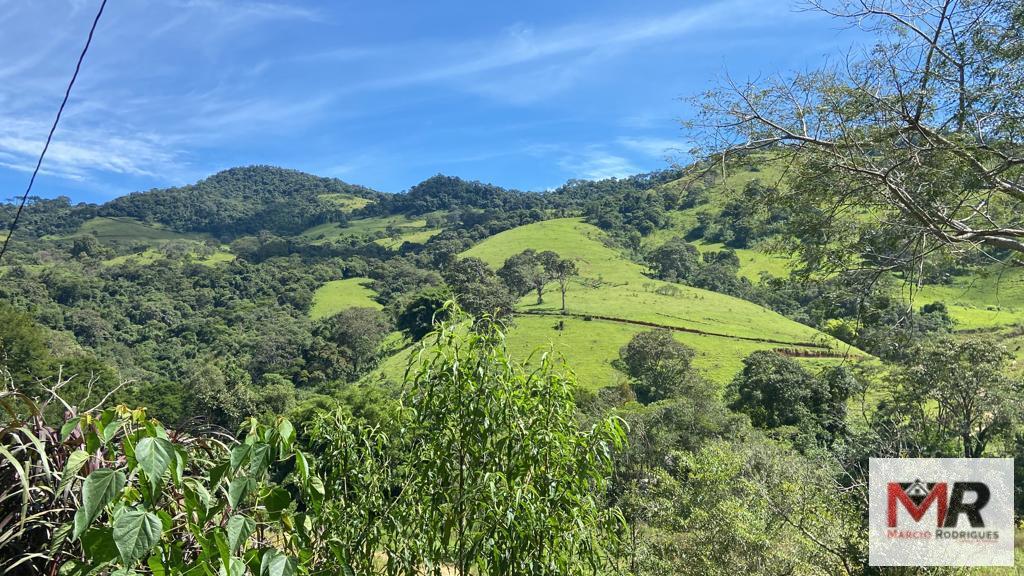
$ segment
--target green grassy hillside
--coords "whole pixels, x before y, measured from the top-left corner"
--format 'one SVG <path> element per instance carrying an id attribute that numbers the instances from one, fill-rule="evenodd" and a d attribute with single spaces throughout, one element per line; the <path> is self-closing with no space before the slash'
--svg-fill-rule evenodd
<path id="1" fill-rule="evenodd" d="M 945 303 L 959 330 L 999 329 L 1024 324 L 1024 269 L 994 264 L 955 278 L 951 284 L 931 284 L 918 287 L 897 283 L 899 294 L 909 306 L 919 307 L 937 301 Z M 673 237 L 686 235 L 697 222 L 697 214 L 704 212 L 714 213 L 720 211 L 728 199 L 741 192 L 746 183 L 758 179 L 769 185 L 778 185 L 783 175 L 782 167 L 762 158 L 746 164 L 731 167 L 725 179 L 720 179 L 707 189 L 707 202 L 688 209 L 669 212 L 671 225 L 644 238 L 643 245 L 647 250 L 656 247 Z M 763 273 L 778 277 L 788 276 L 794 263 L 788 254 L 772 253 L 756 247 L 749 249 L 735 249 L 741 264 L 739 274 L 754 282 L 758 281 Z M 693 243 L 701 252 L 722 249 L 724 245 L 697 240 Z M 682 188 L 687 181 L 679 180 L 660 185 L 666 189 Z"/>
<path id="2" fill-rule="evenodd" d="M 181 233 L 170 230 L 158 225 L 144 223 L 136 219 L 127 217 L 97 217 L 87 221 L 73 234 L 69 238 L 90 234 L 95 236 L 100 241 L 106 243 L 137 243 L 158 242 L 174 240 L 202 240 L 208 237 L 201 234 Z"/>
<path id="3" fill-rule="evenodd" d="M 427 217 L 435 214 L 412 218 L 401 215 L 365 218 L 352 220 L 343 226 L 336 223 L 327 223 L 307 229 L 299 237 L 304 240 L 314 243 L 328 242 L 348 237 L 371 237 L 376 234 L 385 234 L 389 229 L 398 231 L 394 238 L 381 238 L 377 242 L 385 246 L 392 247 L 400 246 L 402 242 L 407 241 L 415 243 L 422 243 L 441 230 L 427 226 Z"/>
<path id="4" fill-rule="evenodd" d="M 318 198 L 337 206 L 341 212 L 348 213 L 373 203 L 370 199 L 346 193 L 332 193 L 330 194 L 320 194 Z"/>
<path id="5" fill-rule="evenodd" d="M 350 278 L 346 279 L 328 282 L 316 290 L 309 314 L 312 319 L 319 319 L 336 314 L 347 308 L 356 307 L 367 307 L 380 309 L 381 305 L 371 298 L 376 294 L 371 288 L 366 286 L 371 280 L 367 278 Z"/>
<path id="6" fill-rule="evenodd" d="M 741 359 L 754 350 L 774 348 L 792 348 L 804 351 L 830 349 L 830 353 L 839 355 L 850 347 L 815 330 L 747 301 L 691 287 L 654 280 L 646 276 L 644 267 L 627 259 L 608 243 L 606 235 L 598 229 L 577 219 L 556 219 L 515 228 L 489 238 L 462 255 L 480 258 L 493 267 L 499 267 L 506 258 L 527 248 L 556 251 L 562 257 L 575 259 L 581 275 L 570 287 L 567 297 L 568 312 L 574 316 L 565 319 L 563 331 L 555 328 L 559 320 L 560 298 L 555 285 L 549 286 L 544 303 L 539 305 L 532 293 L 519 302 L 520 312 L 508 334 L 509 345 L 517 357 L 524 357 L 534 350 L 551 345 L 555 351 L 565 356 L 585 387 L 596 388 L 613 384 L 619 373 L 611 366 L 620 348 L 638 331 L 650 329 L 645 323 L 676 329 L 676 338 L 698 350 L 696 364 L 716 381 L 726 382 L 741 368 Z M 851 355 L 864 356 L 861 351 L 849 349 Z M 837 360 L 815 360 L 819 363 Z"/>
<path id="7" fill-rule="evenodd" d="M 955 277 L 952 283 L 941 285 L 924 285 L 920 289 L 904 286 L 901 290 L 906 298 L 912 298 L 917 306 L 937 301 L 944 302 L 959 329 L 972 330 L 1024 324 L 1024 269 L 999 265 L 992 265 L 976 271 L 969 275 Z"/>

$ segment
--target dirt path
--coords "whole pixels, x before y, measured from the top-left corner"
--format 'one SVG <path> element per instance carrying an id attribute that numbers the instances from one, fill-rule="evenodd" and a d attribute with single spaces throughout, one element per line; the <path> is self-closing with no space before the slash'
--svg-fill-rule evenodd
<path id="1" fill-rule="evenodd" d="M 532 310 L 521 311 L 516 314 L 522 314 L 561 317 L 570 317 L 584 319 L 588 318 L 593 319 L 641 326 L 645 326 L 708 336 L 727 338 L 754 342 L 785 345 L 790 347 L 811 348 L 819 350 L 832 351 L 831 347 L 825 344 L 812 342 L 796 342 L 754 337 L 732 335 L 685 327 L 668 325 L 651 322 L 588 314 L 551 312 Z M 845 357 L 845 355 L 837 354 L 836 357 Z"/>

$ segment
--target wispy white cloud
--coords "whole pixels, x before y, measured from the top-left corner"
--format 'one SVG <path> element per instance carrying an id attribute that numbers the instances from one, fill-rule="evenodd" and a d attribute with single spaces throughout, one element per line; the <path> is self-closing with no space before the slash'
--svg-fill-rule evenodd
<path id="1" fill-rule="evenodd" d="M 640 172 L 639 168 L 627 158 L 609 152 L 601 146 L 592 146 L 577 154 L 571 153 L 559 160 L 559 166 L 572 177 L 581 179 L 594 180 L 625 177 Z"/>
<path id="2" fill-rule="evenodd" d="M 621 137 L 616 140 L 619 144 L 628 149 L 650 156 L 660 158 L 669 158 L 677 156 L 685 152 L 686 147 L 684 141 L 656 137 L 634 136 L 632 137 Z"/>
<path id="3" fill-rule="evenodd" d="M 268 2 L 237 0 L 175 0 L 171 3 L 185 10 L 200 9 L 213 13 L 229 22 L 235 22 L 257 20 L 296 20 L 319 21 L 323 19 L 322 14 L 318 11 L 285 2 Z"/>
<path id="4" fill-rule="evenodd" d="M 167 150 L 156 137 L 140 135 L 128 136 L 115 132 L 107 132 L 93 126 L 84 132 L 69 128 L 59 129 L 47 153 L 45 173 L 76 181 L 86 180 L 90 175 L 100 172 L 134 176 L 154 176 L 175 164 L 178 160 L 175 153 Z M 31 171 L 35 165 L 48 129 L 46 124 L 14 118 L 0 117 L 0 150 L 6 167 L 22 171 Z"/>
<path id="5" fill-rule="evenodd" d="M 441 63 L 425 66 L 418 66 L 410 71 L 376 79 L 355 87 L 359 89 L 381 89 L 471 77 L 475 80 L 466 87 L 508 99 L 524 99 L 522 92 L 497 89 L 513 82 L 518 86 L 526 86 L 542 93 L 553 93 L 572 84 L 574 79 L 573 68 L 586 64 L 588 60 L 602 59 L 652 43 L 674 39 L 693 31 L 711 26 L 736 26 L 748 22 L 759 12 L 757 3 L 750 0 L 723 0 L 702 7 L 684 9 L 673 13 L 654 15 L 639 18 L 584 22 L 542 29 L 522 24 L 507 28 L 496 40 L 475 41 L 440 47 L 410 47 L 409 56 L 427 55 L 430 61 Z M 493 72 L 502 72 L 492 88 L 480 88 L 478 77 Z M 526 96 L 525 101 L 535 100 Z"/>

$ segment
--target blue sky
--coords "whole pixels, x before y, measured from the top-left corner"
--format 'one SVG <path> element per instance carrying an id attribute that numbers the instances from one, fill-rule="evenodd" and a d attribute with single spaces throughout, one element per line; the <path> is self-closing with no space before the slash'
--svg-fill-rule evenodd
<path id="1" fill-rule="evenodd" d="M 601 178 L 661 169 L 688 149 L 678 124 L 691 110 L 680 98 L 706 90 L 726 72 L 739 79 L 813 67 L 850 46 L 852 38 L 826 17 L 796 10 L 785 0 L 488 2 L 421 1 L 325 2 L 226 0 L 110 0 L 34 193 L 41 196 L 70 195 L 74 200 L 101 201 L 133 191 L 189 183 L 232 165 L 273 164 L 335 177 L 385 191 L 401 191 L 439 172 L 527 190 L 550 189 L 571 178 Z M 10 198 L 22 192 L 98 5 L 98 0 L 0 0 L 0 198 Z"/>

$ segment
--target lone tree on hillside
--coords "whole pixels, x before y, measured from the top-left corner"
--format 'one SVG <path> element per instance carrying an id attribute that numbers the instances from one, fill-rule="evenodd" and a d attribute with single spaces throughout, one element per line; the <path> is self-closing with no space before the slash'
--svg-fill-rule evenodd
<path id="1" fill-rule="evenodd" d="M 540 256 L 550 255 L 545 259 L 543 263 L 545 270 L 549 276 L 558 282 L 561 296 L 561 310 L 563 314 L 567 311 L 566 302 L 566 296 L 569 280 L 578 275 L 578 269 L 574 260 L 568 259 L 561 259 L 553 252 L 544 252 Z"/>
<path id="2" fill-rule="evenodd" d="M 556 253 L 552 251 L 537 252 L 531 248 L 520 253 L 509 257 L 497 273 L 512 292 L 521 297 L 531 291 L 536 291 L 538 305 L 543 304 L 543 297 L 546 286 L 549 282 L 558 280 L 562 298 L 562 312 L 566 310 L 565 298 L 569 280 L 579 274 L 574 261 L 570 259 L 563 259 Z"/>
<path id="3" fill-rule="evenodd" d="M 1024 99 L 1024 4 L 1017 0 L 810 0 L 813 8 L 875 34 L 875 46 L 816 71 L 742 82 L 729 79 L 697 100 L 703 111 L 688 125 L 699 143 L 704 168 L 756 151 L 787 160 L 789 184 L 771 200 L 795 207 L 790 224 L 802 241 L 801 251 L 807 264 L 829 262 L 846 268 L 866 255 L 881 269 L 908 268 L 936 250 L 978 249 L 988 253 L 1024 253 Z"/>

